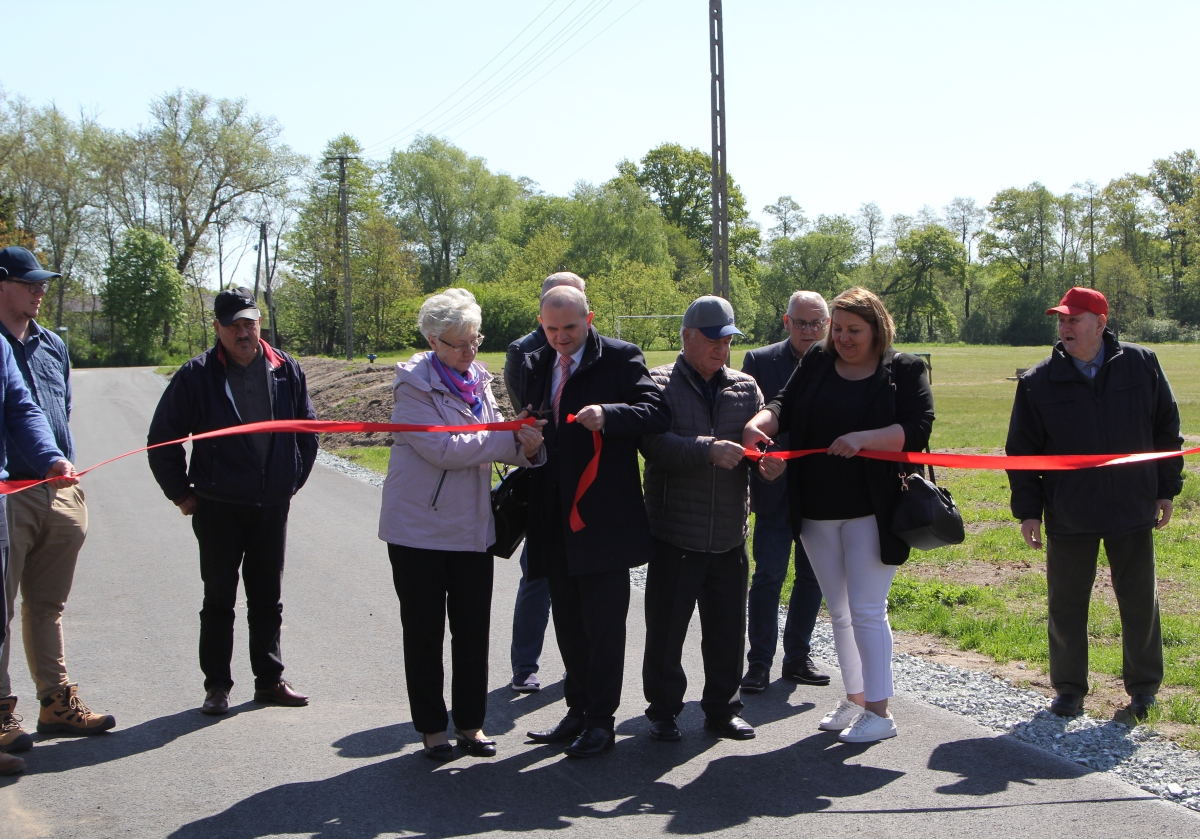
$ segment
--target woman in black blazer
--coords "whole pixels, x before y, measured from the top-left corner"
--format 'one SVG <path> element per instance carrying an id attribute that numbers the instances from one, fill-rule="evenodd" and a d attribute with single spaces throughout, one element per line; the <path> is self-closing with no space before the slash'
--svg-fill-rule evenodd
<path id="1" fill-rule="evenodd" d="M 919 451 L 926 447 L 934 418 L 932 391 L 921 359 L 893 351 L 894 323 L 879 297 L 864 288 L 851 288 L 833 300 L 830 332 L 824 342 L 810 347 L 783 391 L 744 429 L 744 445 L 754 447 L 787 430 L 792 449 L 827 448 L 828 454 L 797 459 L 787 473 L 791 525 L 806 550 L 830 612 L 840 668 L 847 695 L 818 725 L 822 730 L 839 731 L 843 742 L 872 742 L 897 735 L 896 726 L 887 706 L 893 690 L 891 667 L 892 639 L 887 617 L 887 595 L 897 567 L 908 558 L 909 547 L 890 531 L 891 516 L 902 490 L 903 465 L 855 457 L 860 450 Z"/>

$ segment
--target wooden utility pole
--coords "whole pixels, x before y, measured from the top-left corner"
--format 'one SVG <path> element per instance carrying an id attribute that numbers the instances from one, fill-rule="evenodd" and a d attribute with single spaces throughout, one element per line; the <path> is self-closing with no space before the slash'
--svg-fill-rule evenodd
<path id="1" fill-rule="evenodd" d="M 353 360 L 353 333 L 348 226 L 348 202 L 346 176 L 347 161 L 356 157 L 342 154 L 326 160 L 337 160 L 339 164 L 339 218 L 338 235 L 342 252 L 344 291 L 344 313 L 346 360 Z"/>
<path id="2" fill-rule="evenodd" d="M 729 299 L 728 211 L 727 169 L 726 152 L 726 118 L 724 85 L 722 0 L 709 0 L 711 92 L 712 148 L 712 220 L 713 294 Z"/>

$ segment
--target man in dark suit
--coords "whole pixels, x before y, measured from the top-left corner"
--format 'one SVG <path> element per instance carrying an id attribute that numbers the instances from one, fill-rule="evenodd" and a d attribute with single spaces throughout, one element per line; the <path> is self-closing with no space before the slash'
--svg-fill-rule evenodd
<path id="1" fill-rule="evenodd" d="M 539 661 L 550 611 L 550 592 L 547 578 L 530 579 L 528 571 L 528 549 L 523 547 L 520 559 L 521 577 L 515 602 L 510 653 L 513 676 L 509 687 L 520 693 L 531 693 L 540 690 Z M 544 329 L 540 325 L 534 331 L 512 342 L 507 349 L 504 371 L 504 382 L 514 411 L 518 412 L 525 406 L 521 402 L 521 375 L 526 355 L 544 347 L 547 342 Z M 563 271 L 552 274 L 543 281 L 541 294 L 545 295 L 551 288 L 566 285 L 585 293 L 585 281 L 575 273 Z"/>
<path id="2" fill-rule="evenodd" d="M 795 577 L 784 630 L 782 676 L 788 680 L 813 685 L 829 685 L 829 676 L 816 668 L 811 657 L 811 637 L 823 597 L 801 542 L 794 540 L 788 520 L 788 502 L 785 482 L 768 483 L 751 473 L 751 509 L 755 514 L 753 541 L 754 572 L 748 598 L 748 668 L 740 686 L 745 693 L 761 692 L 769 683 L 772 663 L 778 639 L 778 605 L 794 541 L 795 551 Z M 827 302 L 817 292 L 797 291 L 791 296 L 784 323 L 788 339 L 747 353 L 741 370 L 755 379 L 768 404 L 788 381 L 805 351 L 824 337 L 829 319 Z M 790 448 L 785 433 L 776 439 L 782 449 Z"/>
<path id="3" fill-rule="evenodd" d="M 568 712 L 554 729 L 528 733 L 535 742 L 572 741 L 565 753 L 577 757 L 594 757 L 613 747 L 615 714 L 621 698 L 629 591 L 629 568 L 647 563 L 654 553 L 636 456 L 638 436 L 666 432 L 671 419 L 658 386 L 650 379 L 641 351 L 635 345 L 599 336 L 584 294 L 576 289 L 562 285 L 543 294 L 539 320 L 549 343 L 525 357 L 519 403 L 550 419 L 544 430 L 547 463 L 531 473 L 527 542 L 529 577 L 548 577 L 556 635 L 567 672 L 563 688 Z M 602 445 L 594 481 L 580 499 L 575 497 L 582 475 L 597 451 L 593 432 L 602 432 Z"/>

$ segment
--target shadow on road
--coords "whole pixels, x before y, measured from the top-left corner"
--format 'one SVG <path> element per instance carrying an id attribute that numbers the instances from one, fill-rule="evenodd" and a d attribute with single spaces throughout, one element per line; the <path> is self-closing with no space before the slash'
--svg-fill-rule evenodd
<path id="1" fill-rule="evenodd" d="M 187 824 L 171 835 L 175 839 L 249 838 L 283 834 L 357 839 L 404 832 L 436 836 L 466 836 L 495 830 L 516 831 L 559 829 L 577 821 L 635 815 L 660 815 L 668 832 L 694 836 L 737 826 L 762 815 L 783 818 L 828 809 L 832 799 L 862 795 L 883 788 L 904 773 L 857 764 L 866 747 L 839 745 L 832 735 L 818 735 L 766 754 L 729 755 L 710 761 L 699 776 L 679 787 L 667 778 L 674 771 L 713 746 L 716 740 L 687 725 L 683 742 L 662 744 L 641 736 L 621 740 L 614 752 L 595 760 L 577 761 L 561 756 L 561 747 L 530 747 L 493 761 L 462 757 L 440 766 L 423 758 L 418 751 L 357 768 L 326 780 L 282 785 L 247 798 L 222 813 Z M 348 737 L 336 744 L 345 750 Z"/>
<path id="2" fill-rule="evenodd" d="M 1033 786 L 1036 781 L 1077 778 L 1091 771 L 1066 760 L 1030 760 L 1026 752 L 1029 747 L 1014 747 L 1020 742 L 1010 737 L 986 737 L 944 743 L 936 747 L 930 757 L 928 767 L 933 770 L 956 774 L 962 777 L 957 782 L 937 787 L 936 792 L 949 795 L 987 796 L 1006 791 L 1012 783 Z"/>

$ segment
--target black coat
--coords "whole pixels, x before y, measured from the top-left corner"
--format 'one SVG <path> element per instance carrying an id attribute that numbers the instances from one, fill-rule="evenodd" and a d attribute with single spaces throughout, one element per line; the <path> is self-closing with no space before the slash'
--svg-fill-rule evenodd
<path id="1" fill-rule="evenodd" d="M 670 414 L 658 386 L 650 379 L 641 350 L 632 344 L 600 336 L 591 328 L 578 369 L 567 379 L 561 399 L 562 424 L 556 427 L 553 417 L 552 373 L 559 354 L 549 344 L 524 356 L 519 405 L 531 404 L 551 421 L 543 428 L 548 459 L 545 466 L 532 470 L 527 538 L 529 577 L 544 577 L 555 564 L 565 562 L 569 574 L 576 575 L 618 570 L 648 563 L 653 551 L 649 524 L 641 488 L 637 448 L 638 436 L 666 432 L 670 426 Z M 596 479 L 577 506 L 585 527 L 577 533 L 570 529 L 569 517 L 577 484 L 594 451 L 591 432 L 578 423 L 566 423 L 565 416 L 595 403 L 603 406 L 605 415 L 602 452 Z"/>
<path id="2" fill-rule="evenodd" d="M 921 451 L 927 446 L 934 418 L 933 396 L 924 362 L 915 356 L 899 353 L 890 348 L 884 354 L 871 380 L 865 427 L 875 430 L 899 423 L 905 431 L 903 451 Z M 836 355 L 826 352 L 822 344 L 817 342 L 806 352 L 788 383 L 768 407 L 778 417 L 780 430 L 789 432 L 792 449 L 802 445 L 808 417 L 812 412 L 822 410 L 822 385 L 835 370 Z M 879 529 L 881 557 L 884 564 L 901 565 L 907 560 L 911 548 L 891 532 L 890 521 L 901 492 L 901 473 L 915 472 L 915 467 L 884 461 L 866 459 L 865 464 L 873 508 Z M 799 470 L 788 468 L 789 514 L 794 534 L 798 539 L 803 516 Z"/>
<path id="3" fill-rule="evenodd" d="M 261 466 L 247 434 L 194 441 L 189 468 L 182 443 L 148 451 L 151 470 L 167 498 L 178 502 L 191 487 L 202 497 L 230 503 L 262 506 L 286 503 L 304 485 L 315 461 L 318 445 L 317 434 L 274 433 L 265 466 Z M 226 387 L 224 352 L 219 342 L 210 350 L 186 362 L 172 378 L 158 404 L 148 434 L 148 445 L 242 424 Z M 316 419 L 307 391 L 305 377 L 298 363 L 289 355 L 262 343 L 270 369 L 273 415 L 276 420 Z"/>
<path id="4" fill-rule="evenodd" d="M 742 371 L 756 380 L 765 402 L 771 402 L 788 382 L 796 368 L 798 359 L 788 339 L 774 344 L 748 351 L 744 356 Z M 750 489 L 750 510 L 756 513 L 772 513 L 787 503 L 786 480 L 767 482 L 755 470 L 751 470 Z M 784 430 L 774 438 L 780 449 L 789 449 L 789 436 Z"/>
<path id="5" fill-rule="evenodd" d="M 1087 379 L 1059 342 L 1050 356 L 1026 372 L 1018 382 L 1006 446 L 1008 455 L 1117 454 L 1179 450 L 1182 445 L 1178 407 L 1157 358 L 1151 350 L 1135 344 L 1119 343 L 1109 330 L 1104 335 L 1104 361 L 1094 380 Z M 1183 457 L 1146 463 L 1071 471 L 1034 472 L 1010 471 L 1011 509 L 1017 520 L 1045 519 L 1047 534 L 1059 538 L 1115 537 L 1152 529 L 1157 517 L 1156 500 L 1174 498 L 1182 489 Z"/>

